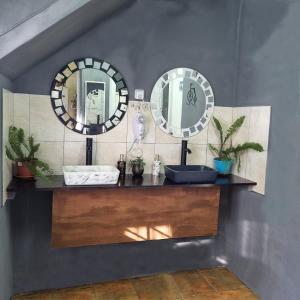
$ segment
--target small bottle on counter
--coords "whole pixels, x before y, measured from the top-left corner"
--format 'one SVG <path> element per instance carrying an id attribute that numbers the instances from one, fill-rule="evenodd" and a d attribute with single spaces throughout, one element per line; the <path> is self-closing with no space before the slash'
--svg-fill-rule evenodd
<path id="1" fill-rule="evenodd" d="M 159 159 L 159 155 L 157 154 L 156 153 L 153 164 L 152 165 L 152 175 L 155 176 L 159 176 L 160 171 L 161 161 Z"/>
<path id="2" fill-rule="evenodd" d="M 125 177 L 126 171 L 126 163 L 125 156 L 124 154 L 120 154 L 120 159 L 117 164 L 117 167 L 120 172 L 120 177 Z"/>

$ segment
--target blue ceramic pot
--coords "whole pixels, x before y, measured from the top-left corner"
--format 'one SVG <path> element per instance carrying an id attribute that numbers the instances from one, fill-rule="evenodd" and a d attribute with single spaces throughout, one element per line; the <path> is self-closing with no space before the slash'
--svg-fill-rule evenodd
<path id="1" fill-rule="evenodd" d="M 230 174 L 231 173 L 231 169 L 233 164 L 233 160 L 221 160 L 218 158 L 214 158 L 214 162 L 215 168 L 219 174 L 226 175 Z"/>

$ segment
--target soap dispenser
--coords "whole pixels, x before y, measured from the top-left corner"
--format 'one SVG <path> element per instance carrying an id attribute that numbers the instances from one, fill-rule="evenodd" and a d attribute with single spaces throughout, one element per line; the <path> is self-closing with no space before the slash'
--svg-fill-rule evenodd
<path id="1" fill-rule="evenodd" d="M 120 154 L 120 158 L 117 164 L 117 167 L 120 172 L 120 177 L 125 177 L 126 171 L 126 163 L 125 156 L 124 154 Z"/>
<path id="2" fill-rule="evenodd" d="M 160 172 L 161 161 L 159 159 L 159 155 L 157 154 L 156 153 L 153 164 L 152 165 L 152 175 L 154 176 L 158 176 Z"/>

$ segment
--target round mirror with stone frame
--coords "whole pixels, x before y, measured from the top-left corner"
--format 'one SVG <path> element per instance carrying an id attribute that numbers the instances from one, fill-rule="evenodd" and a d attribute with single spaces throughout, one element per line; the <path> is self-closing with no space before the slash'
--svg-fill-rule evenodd
<path id="1" fill-rule="evenodd" d="M 195 70 L 188 68 L 175 68 L 162 75 L 157 81 L 153 88 L 151 95 L 151 111 L 156 124 L 161 130 L 174 137 L 186 139 L 197 134 L 207 126 L 213 112 L 214 106 L 214 96 L 212 88 L 209 82 L 202 74 Z"/>
<path id="2" fill-rule="evenodd" d="M 61 69 L 56 75 L 52 83 L 50 94 L 52 106 L 55 113 L 59 120 L 69 129 L 81 134 L 88 135 L 92 135 L 101 134 L 111 130 L 118 125 L 126 113 L 129 99 L 128 90 L 126 83 L 122 75 L 116 68 L 106 61 L 92 58 L 82 58 L 73 60 Z"/>

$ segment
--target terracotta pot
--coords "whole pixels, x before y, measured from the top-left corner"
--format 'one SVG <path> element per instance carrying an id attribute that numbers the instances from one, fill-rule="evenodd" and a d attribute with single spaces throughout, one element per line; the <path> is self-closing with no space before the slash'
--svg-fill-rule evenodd
<path id="1" fill-rule="evenodd" d="M 34 178 L 34 176 L 27 166 L 24 162 L 17 162 L 17 177 L 23 179 L 30 179 Z"/>

